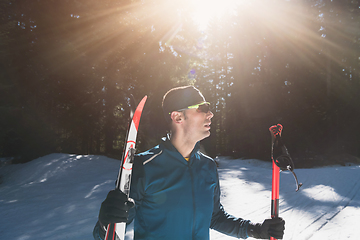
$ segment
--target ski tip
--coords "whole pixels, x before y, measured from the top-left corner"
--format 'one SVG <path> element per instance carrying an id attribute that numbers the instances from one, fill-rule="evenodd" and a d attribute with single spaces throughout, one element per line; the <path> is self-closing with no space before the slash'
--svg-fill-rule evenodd
<path id="1" fill-rule="evenodd" d="M 147 99 L 147 95 L 145 95 L 140 102 L 138 106 L 139 107 L 142 109 L 144 106 Z"/>
<path id="2" fill-rule="evenodd" d="M 138 105 L 139 106 L 143 106 L 145 103 L 147 99 L 147 95 L 145 95 L 142 99 Z"/>
<path id="3" fill-rule="evenodd" d="M 147 95 L 145 95 L 138 105 L 133 116 L 132 120 L 136 129 L 137 131 L 138 129 L 138 128 L 142 112 L 147 99 Z"/>

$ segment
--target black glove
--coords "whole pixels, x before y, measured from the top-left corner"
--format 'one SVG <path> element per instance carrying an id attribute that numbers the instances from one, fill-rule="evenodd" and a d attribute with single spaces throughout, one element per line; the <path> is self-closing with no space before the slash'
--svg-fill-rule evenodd
<path id="1" fill-rule="evenodd" d="M 266 219 L 262 224 L 258 223 L 256 224 L 250 223 L 248 227 L 248 236 L 251 237 L 258 239 L 270 239 L 270 237 L 274 237 L 276 239 L 282 239 L 284 234 L 285 226 L 285 221 L 281 218 L 275 218 L 273 219 Z"/>
<path id="2" fill-rule="evenodd" d="M 99 214 L 99 220 L 102 225 L 106 226 L 110 223 L 114 223 L 127 222 L 128 216 L 128 212 L 133 206 L 134 208 L 134 203 L 132 199 L 128 198 L 124 193 L 117 189 L 116 189 L 109 192 L 105 200 L 102 202 Z"/>

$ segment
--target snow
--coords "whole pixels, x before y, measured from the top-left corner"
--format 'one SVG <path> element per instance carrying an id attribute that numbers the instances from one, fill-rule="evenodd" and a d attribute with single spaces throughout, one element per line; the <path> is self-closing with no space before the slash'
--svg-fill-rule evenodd
<path id="1" fill-rule="evenodd" d="M 0 168 L 0 233 L 1 239 L 23 240 L 31 240 L 52 239 L 56 240 L 75 239 L 92 239 L 92 231 L 96 221 L 101 202 L 105 199 L 107 192 L 114 188 L 120 161 L 102 156 L 88 155 L 51 154 L 20 165 L 7 165 Z M 284 238 L 289 240 L 316 239 L 359 239 L 360 230 L 356 225 L 360 218 L 360 166 L 334 166 L 310 169 L 295 169 L 299 181 L 303 183 L 301 190 L 295 193 L 295 182 L 290 172 L 282 172 L 280 183 L 280 216 L 286 220 L 286 228 Z M 233 215 L 257 222 L 261 222 L 270 215 L 271 181 L 271 163 L 257 160 L 232 160 L 228 158 L 219 158 L 219 174 L 222 193 L 221 200 L 226 210 Z M 217 240 L 235 239 L 211 230 L 211 240 Z M 127 239 L 131 239 L 133 226 L 129 225 L 127 233 Z"/>

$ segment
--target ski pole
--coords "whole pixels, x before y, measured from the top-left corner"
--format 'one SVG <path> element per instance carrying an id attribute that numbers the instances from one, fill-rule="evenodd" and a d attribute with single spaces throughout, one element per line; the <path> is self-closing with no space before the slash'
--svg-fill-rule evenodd
<path id="1" fill-rule="evenodd" d="M 271 218 L 278 218 L 279 214 L 279 192 L 280 172 L 280 168 L 275 164 L 274 155 L 274 145 L 276 141 L 277 136 L 281 136 L 282 127 L 283 126 L 279 124 L 271 127 L 269 129 L 272 134 L 272 146 L 271 150 L 272 168 L 272 187 L 271 208 Z M 272 240 L 276 240 L 275 238 L 271 237 L 270 239 Z"/>
<path id="2" fill-rule="evenodd" d="M 280 175 L 280 171 L 289 170 L 293 175 L 295 179 L 296 185 L 296 190 L 297 192 L 302 185 L 302 183 L 299 184 L 297 177 L 293 170 L 294 170 L 294 165 L 292 160 L 285 146 L 282 141 L 281 136 L 282 131 L 283 127 L 281 124 L 270 126 L 269 130 L 271 134 L 272 140 L 271 150 L 272 168 L 272 187 L 271 210 L 271 218 L 279 218 L 279 193 Z M 276 240 L 274 237 L 270 237 L 271 240 Z"/>

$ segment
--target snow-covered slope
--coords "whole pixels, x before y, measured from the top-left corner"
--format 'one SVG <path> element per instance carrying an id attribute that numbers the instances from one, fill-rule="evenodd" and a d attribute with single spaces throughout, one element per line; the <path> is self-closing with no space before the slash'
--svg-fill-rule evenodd
<path id="1" fill-rule="evenodd" d="M 2 181 L 0 185 L 0 239 L 23 240 L 39 240 L 92 239 L 92 230 L 97 218 L 100 205 L 106 196 L 108 191 L 114 188 L 120 161 L 101 156 L 60 154 L 52 154 L 24 164 L 3 166 L 0 170 Z M 284 239 L 294 240 L 307 239 L 359 239 L 360 230 L 357 226 L 360 216 L 360 166 L 334 166 L 314 169 L 295 169 L 299 179 L 304 185 L 299 192 L 295 192 L 295 181 L 290 173 L 281 173 L 280 200 L 280 216 L 286 220 L 286 227 Z M 238 217 L 242 217 L 257 222 L 269 217 L 270 213 L 271 169 L 271 164 L 255 160 L 232 160 L 224 158 L 219 158 L 219 171 L 223 205 L 228 212 Z M 211 230 L 211 240 L 235 239 Z M 127 238 L 131 240 L 132 228 L 131 224 L 128 228 Z"/>

